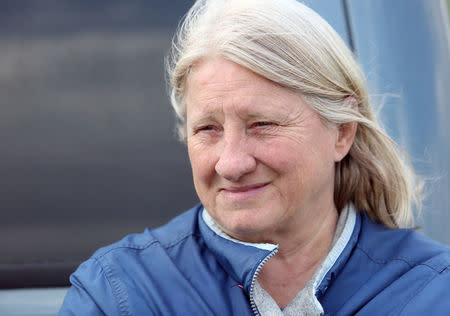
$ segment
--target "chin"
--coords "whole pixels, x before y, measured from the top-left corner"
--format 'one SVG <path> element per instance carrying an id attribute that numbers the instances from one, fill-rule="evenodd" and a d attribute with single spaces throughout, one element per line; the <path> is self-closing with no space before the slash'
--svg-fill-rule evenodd
<path id="1" fill-rule="evenodd" d="M 266 242 L 269 232 L 273 230 L 273 225 L 269 225 L 269 224 L 262 220 L 263 219 L 267 220 L 267 218 L 256 216 L 253 212 L 250 214 L 243 212 L 236 211 L 235 213 L 227 217 L 217 221 L 224 231 L 224 232 L 233 237 L 237 239 L 242 241 L 253 242 Z"/>

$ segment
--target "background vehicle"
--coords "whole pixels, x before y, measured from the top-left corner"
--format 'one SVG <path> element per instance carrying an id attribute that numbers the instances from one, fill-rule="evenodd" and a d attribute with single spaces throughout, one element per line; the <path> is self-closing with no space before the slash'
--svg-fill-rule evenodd
<path id="1" fill-rule="evenodd" d="M 163 61 L 177 23 L 193 2 L 178 0 L 79 1 L 73 0 L 0 2 L 0 145 L 0 199 L 1 203 L 0 246 L 0 315 L 51 315 L 56 313 L 66 289 L 69 274 L 98 248 L 117 240 L 129 233 L 160 225 L 197 202 L 184 146 L 175 140 L 174 119 L 166 94 L 163 69 Z M 383 120 L 389 133 L 409 152 L 418 171 L 429 179 L 428 198 L 419 224 L 423 232 L 444 243 L 450 244 L 449 213 L 450 130 L 447 123 L 450 119 L 450 76 L 449 1 L 405 0 L 310 0 L 305 2 L 330 22 L 354 51 L 367 74 L 372 96 Z"/>

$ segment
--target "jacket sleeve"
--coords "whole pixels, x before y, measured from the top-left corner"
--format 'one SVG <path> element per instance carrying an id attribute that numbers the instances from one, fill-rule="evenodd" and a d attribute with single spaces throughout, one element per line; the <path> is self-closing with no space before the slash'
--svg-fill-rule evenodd
<path id="1" fill-rule="evenodd" d="M 121 315 L 120 310 L 120 304 L 117 295 L 114 291 L 101 265 L 95 258 L 92 258 L 81 264 L 77 270 L 70 276 L 71 287 L 66 295 L 62 306 L 57 316 L 87 315 L 85 316 L 109 315 Z"/>
<path id="2" fill-rule="evenodd" d="M 442 272 L 436 274 L 436 276 L 427 283 L 409 302 L 398 315 L 450 315 L 450 267 L 446 267 Z"/>

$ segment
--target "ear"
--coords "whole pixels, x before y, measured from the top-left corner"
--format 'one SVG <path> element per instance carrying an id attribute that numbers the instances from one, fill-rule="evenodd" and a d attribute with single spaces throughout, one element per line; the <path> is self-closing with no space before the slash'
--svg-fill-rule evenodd
<path id="1" fill-rule="evenodd" d="M 339 124 L 336 136 L 335 149 L 335 162 L 339 162 L 346 156 L 350 149 L 354 141 L 357 129 L 357 122 L 350 122 L 348 123 Z M 358 111 L 358 103 L 354 97 L 350 96 L 343 101 L 343 106 L 351 108 Z"/>
<path id="2" fill-rule="evenodd" d="M 348 122 L 350 123 L 345 123 L 338 126 L 338 130 L 336 135 L 335 150 L 335 162 L 339 162 L 346 156 L 350 149 L 353 143 L 356 134 L 357 128 L 357 122 Z"/>

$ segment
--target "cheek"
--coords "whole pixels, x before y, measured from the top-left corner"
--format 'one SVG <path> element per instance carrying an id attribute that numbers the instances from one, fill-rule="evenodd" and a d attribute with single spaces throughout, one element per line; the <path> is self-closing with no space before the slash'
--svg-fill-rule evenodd
<path id="1" fill-rule="evenodd" d="M 275 171 L 279 174 L 285 174 L 294 171 L 302 165 L 301 159 L 305 154 L 302 146 L 296 142 L 294 142 L 289 139 L 282 139 L 273 139 L 253 148 L 256 148 L 255 153 L 256 158 L 271 169 Z"/>
<path id="2" fill-rule="evenodd" d="M 188 142 L 188 153 L 192 170 L 194 181 L 195 186 L 199 187 L 208 183 L 211 181 L 214 174 L 214 170 L 215 166 L 214 157 L 211 152 L 200 146 L 197 146 Z"/>
<path id="3" fill-rule="evenodd" d="M 279 139 L 267 142 L 266 146 L 259 146 L 257 155 L 262 163 L 278 174 L 281 180 L 278 184 L 281 186 L 288 186 L 283 190 L 294 191 L 303 188 L 310 182 L 314 182 L 316 178 L 322 178 L 330 173 L 333 168 L 334 164 L 332 148 L 329 142 L 317 137 L 311 137 L 311 139 L 305 139 L 301 140 L 289 138 Z"/>

